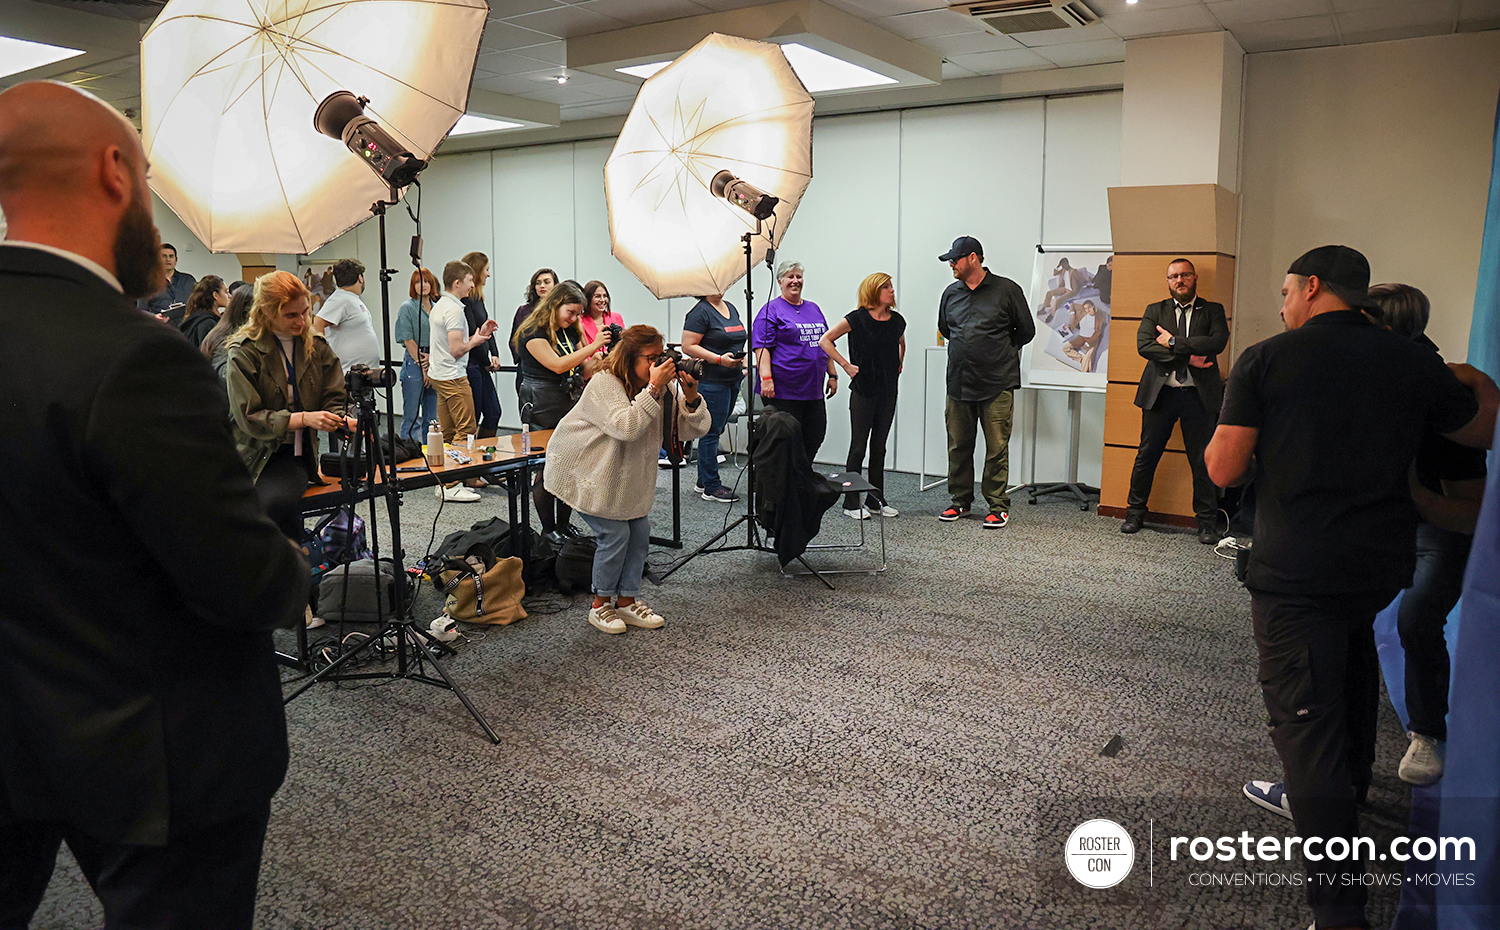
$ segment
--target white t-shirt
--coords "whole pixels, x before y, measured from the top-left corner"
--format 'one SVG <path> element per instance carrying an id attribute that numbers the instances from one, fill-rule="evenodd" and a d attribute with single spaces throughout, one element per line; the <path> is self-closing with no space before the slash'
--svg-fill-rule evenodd
<path id="1" fill-rule="evenodd" d="M 448 332 L 457 332 L 463 340 L 470 339 L 471 333 L 462 303 L 450 293 L 445 291 L 430 312 L 430 333 L 429 376 L 432 380 L 451 381 L 467 377 L 466 359 L 467 353 L 456 358 L 450 354 Z"/>
<path id="2" fill-rule="evenodd" d="M 316 315 L 327 322 L 323 335 L 340 361 L 346 374 L 353 365 L 362 363 L 376 369 L 380 366 L 381 349 L 373 324 L 372 315 L 359 296 L 346 289 L 339 288 L 323 302 Z"/>

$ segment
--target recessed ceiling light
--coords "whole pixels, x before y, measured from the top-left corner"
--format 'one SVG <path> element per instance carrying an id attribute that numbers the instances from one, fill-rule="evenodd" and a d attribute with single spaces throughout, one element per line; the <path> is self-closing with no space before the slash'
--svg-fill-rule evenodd
<path id="1" fill-rule="evenodd" d="M 561 74 L 556 77 L 556 81 L 558 85 L 566 84 L 570 77 L 566 74 Z"/>
<path id="2" fill-rule="evenodd" d="M 0 78 L 34 69 L 42 66 L 85 54 L 83 50 L 74 49 L 0 36 Z"/>
<path id="3" fill-rule="evenodd" d="M 521 123 L 468 114 L 464 114 L 448 135 L 457 135 L 513 129 L 523 127 Z"/>
<path id="4" fill-rule="evenodd" d="M 895 79 L 797 43 L 786 43 L 782 48 L 789 62 L 810 93 L 815 93 L 897 83 Z M 615 69 L 620 72 L 646 80 L 669 65 L 672 61 L 662 61 Z"/>
<path id="5" fill-rule="evenodd" d="M 1133 5 L 1137 4 L 1140 0 L 1126 0 L 1127 5 Z"/>

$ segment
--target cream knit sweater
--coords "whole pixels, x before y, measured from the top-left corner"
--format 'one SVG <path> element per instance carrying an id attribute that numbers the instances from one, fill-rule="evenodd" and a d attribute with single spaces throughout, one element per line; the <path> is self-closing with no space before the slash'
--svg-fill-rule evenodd
<path id="1" fill-rule="evenodd" d="M 548 491 L 579 512 L 613 520 L 631 520 L 648 514 L 654 502 L 658 454 L 661 447 L 663 405 L 644 388 L 631 399 L 623 382 L 612 373 L 601 371 L 589 380 L 580 400 L 561 420 L 548 441 L 543 481 Z M 689 412 L 679 396 L 677 405 L 679 437 L 684 441 L 705 436 L 712 422 L 705 403 L 700 402 L 696 410 Z"/>

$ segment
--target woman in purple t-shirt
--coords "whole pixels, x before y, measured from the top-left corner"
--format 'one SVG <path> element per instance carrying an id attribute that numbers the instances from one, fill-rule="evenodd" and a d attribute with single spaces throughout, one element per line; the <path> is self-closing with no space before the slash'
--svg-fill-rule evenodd
<path id="1" fill-rule="evenodd" d="M 778 266 L 777 277 L 781 295 L 763 306 L 752 324 L 752 341 L 759 373 L 758 390 L 767 406 L 791 414 L 801 425 L 803 444 L 811 461 L 826 435 L 827 421 L 825 401 L 837 392 L 838 378 L 834 364 L 820 346 L 819 341 L 828 328 L 821 310 L 816 304 L 802 299 L 803 266 L 796 262 L 783 262 Z"/>

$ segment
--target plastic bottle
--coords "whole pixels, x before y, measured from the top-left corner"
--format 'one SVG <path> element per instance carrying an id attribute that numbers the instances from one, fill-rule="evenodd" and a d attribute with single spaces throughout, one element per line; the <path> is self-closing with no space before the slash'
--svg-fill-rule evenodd
<path id="1" fill-rule="evenodd" d="M 437 421 L 431 421 L 427 435 L 427 445 L 426 460 L 431 467 L 435 468 L 443 466 L 444 444 L 441 429 Z"/>
<path id="2" fill-rule="evenodd" d="M 531 434 L 529 424 L 523 420 L 521 428 L 521 455 L 531 455 Z"/>

